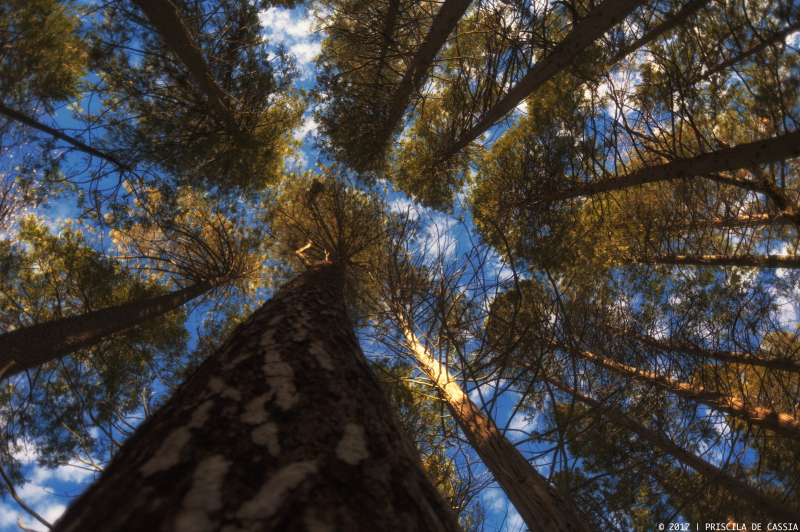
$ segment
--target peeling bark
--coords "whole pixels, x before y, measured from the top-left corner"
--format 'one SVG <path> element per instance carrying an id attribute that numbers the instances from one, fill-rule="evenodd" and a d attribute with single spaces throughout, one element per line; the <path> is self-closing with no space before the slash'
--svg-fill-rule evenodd
<path id="1" fill-rule="evenodd" d="M 456 518 L 438 494 L 385 399 L 354 334 L 343 297 L 344 271 L 333 263 L 320 262 L 293 280 L 233 332 L 229 340 L 204 362 L 154 416 L 145 421 L 127 441 L 98 480 L 71 505 L 55 526 L 56 531 L 172 531 L 176 532 L 239 531 L 460 531 Z"/>
<path id="2" fill-rule="evenodd" d="M 32 369 L 82 348 L 87 348 L 116 333 L 121 332 L 175 309 L 207 292 L 219 284 L 220 280 L 202 282 L 164 295 L 107 308 L 25 327 L 0 335 L 0 367 L 14 361 L 8 373 L 12 375 L 28 369 Z"/>
<path id="3" fill-rule="evenodd" d="M 492 474 L 531 531 L 579 531 L 586 532 L 590 530 L 546 480 L 521 454 L 516 448 L 481 411 L 462 390 L 443 365 L 431 355 L 419 341 L 411 328 L 402 316 L 395 314 L 401 325 L 402 331 L 413 354 L 425 374 L 446 402 L 454 418 L 485 465 Z"/>
<path id="4" fill-rule="evenodd" d="M 605 406 L 598 401 L 577 391 L 552 377 L 544 375 L 540 371 L 539 375 L 555 387 L 571 395 L 604 416 L 610 421 L 632 431 L 640 437 L 702 475 L 709 484 L 715 484 L 741 499 L 777 521 L 800 522 L 800 513 L 787 507 L 779 502 L 769 497 L 761 491 L 748 485 L 723 471 L 700 457 L 688 451 L 671 441 L 658 435 L 614 409 Z"/>

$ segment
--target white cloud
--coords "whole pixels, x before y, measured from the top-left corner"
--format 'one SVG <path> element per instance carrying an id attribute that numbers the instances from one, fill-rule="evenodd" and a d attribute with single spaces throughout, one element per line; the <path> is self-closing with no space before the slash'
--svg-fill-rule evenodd
<path id="1" fill-rule="evenodd" d="M 310 28 L 311 22 L 304 9 L 299 8 L 294 10 L 273 7 L 268 9 L 260 14 L 260 20 L 264 28 L 264 32 L 271 44 L 276 46 L 281 43 L 296 57 L 298 66 L 302 73 L 302 79 L 311 79 L 314 69 L 313 60 L 321 51 L 320 45 Z"/>

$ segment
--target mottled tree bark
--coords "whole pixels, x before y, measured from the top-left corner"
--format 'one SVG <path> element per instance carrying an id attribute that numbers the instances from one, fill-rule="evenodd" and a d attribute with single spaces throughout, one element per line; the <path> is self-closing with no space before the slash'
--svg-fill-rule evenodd
<path id="1" fill-rule="evenodd" d="M 769 497 L 761 491 L 748 485 L 732 476 L 698 456 L 684 449 L 670 440 L 660 436 L 614 409 L 605 406 L 598 401 L 577 391 L 554 378 L 549 376 L 545 376 L 540 372 L 544 379 L 557 388 L 571 395 L 604 416 L 610 421 L 632 431 L 640 437 L 702 475 L 709 484 L 716 484 L 776 520 L 791 522 L 800 522 L 800 513 L 787 507 L 779 502 Z"/>
<path id="2" fill-rule="evenodd" d="M 393 134 L 398 128 L 409 104 L 413 92 L 419 90 L 425 75 L 433 61 L 464 14 L 471 3 L 471 0 L 445 0 L 433 20 L 429 31 L 399 84 L 390 107 L 390 111 L 385 126 L 374 141 L 373 152 L 377 158 L 385 151 Z"/>
<path id="3" fill-rule="evenodd" d="M 782 436 L 796 439 L 800 438 L 800 422 L 792 416 L 762 407 L 752 405 L 740 399 L 664 376 L 625 365 L 582 349 L 574 349 L 560 342 L 544 339 L 556 348 L 573 354 L 596 365 L 639 382 L 653 386 L 679 397 L 686 398 L 732 416 L 740 420 L 771 431 Z"/>
<path id="4" fill-rule="evenodd" d="M 343 299 L 344 271 L 332 263 L 322 261 L 294 279 L 233 332 L 229 340 L 210 356 L 153 417 L 145 421 L 124 445 L 97 482 L 72 504 L 54 527 L 59 531 L 172 531 L 176 532 L 241 531 L 459 531 L 456 517 L 443 502 L 402 431 L 357 342 Z"/>
<path id="5" fill-rule="evenodd" d="M 667 255 L 663 256 L 647 256 L 628 259 L 624 262 L 661 265 L 717 266 L 729 266 L 771 268 L 800 268 L 800 256 L 792 255 L 743 255 L 739 256 L 723 255 Z"/>
<path id="6" fill-rule="evenodd" d="M 481 117 L 479 121 L 442 156 L 441 160 L 447 160 L 462 150 L 510 112 L 526 98 L 541 87 L 548 81 L 567 68 L 578 55 L 642 4 L 643 0 L 605 0 L 598 5 L 576 24 L 550 54 L 538 61 L 534 67 L 499 101 Z"/>
<path id="7" fill-rule="evenodd" d="M 219 84 L 211 71 L 200 47 L 194 37 L 193 31 L 189 26 L 176 5 L 170 0 L 132 0 L 139 7 L 170 49 L 176 54 L 208 99 L 210 104 L 221 121 L 225 123 L 231 132 L 236 132 L 238 128 L 236 120 L 229 103 L 230 97 Z"/>
<path id="8" fill-rule="evenodd" d="M 481 459 L 483 463 L 492 474 L 531 531 L 574 531 L 589 532 L 588 526 L 574 513 L 572 509 L 492 422 L 471 400 L 463 391 L 447 370 L 418 340 L 414 332 L 402 316 L 395 314 L 410 349 L 422 370 L 447 404 L 454 418 Z"/>
<path id="9" fill-rule="evenodd" d="M 748 143 L 742 144 L 689 158 L 653 166 L 619 176 L 558 191 L 540 193 L 532 200 L 526 200 L 525 204 L 533 204 L 592 196 L 600 193 L 618 190 L 649 183 L 661 182 L 753 167 L 800 156 L 800 131 Z"/>
<path id="10" fill-rule="evenodd" d="M 68 354 L 76 350 L 89 347 L 114 334 L 130 328 L 175 309 L 207 292 L 219 284 L 219 280 L 202 282 L 164 295 L 142 300 L 29 326 L 0 335 L 0 368 L 13 361 L 13 364 L 6 374 L 10 375 L 33 368 Z"/>
<path id="11" fill-rule="evenodd" d="M 682 353 L 696 358 L 717 360 L 726 363 L 748 365 L 775 370 L 784 371 L 800 374 L 800 363 L 794 360 L 766 355 L 759 355 L 743 352 L 714 350 L 692 346 L 670 341 L 659 340 L 650 336 L 639 334 L 616 326 L 601 325 L 601 327 L 614 333 L 617 337 L 634 339 L 652 347 L 668 352 Z"/>

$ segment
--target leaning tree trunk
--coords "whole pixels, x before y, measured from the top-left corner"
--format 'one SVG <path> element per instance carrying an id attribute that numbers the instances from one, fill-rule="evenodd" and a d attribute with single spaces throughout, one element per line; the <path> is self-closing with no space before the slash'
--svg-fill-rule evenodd
<path id="1" fill-rule="evenodd" d="M 55 526 L 56 531 L 235 531 L 254 530 L 299 531 L 460 531 L 457 521 L 436 490 L 390 408 L 357 342 L 343 299 L 344 271 L 333 263 L 320 262 L 293 280 L 233 332 L 229 340 L 204 362 L 154 416 L 144 422 L 119 451 L 98 481 L 71 505 Z"/>
<path id="2" fill-rule="evenodd" d="M 207 292 L 219 284 L 220 280 L 200 282 L 183 289 L 159 296 L 103 309 L 80 315 L 67 317 L 22 328 L 0 335 L 0 368 L 12 363 L 5 375 L 10 375 L 34 368 L 80 349 L 87 348 L 116 333 L 121 332 L 175 309 Z"/>
<path id="3" fill-rule="evenodd" d="M 531 531 L 581 531 L 588 532 L 589 528 L 517 449 L 480 410 L 463 391 L 446 369 L 418 340 L 414 332 L 402 316 L 395 314 L 408 344 L 420 367 L 447 404 L 454 418 L 483 463 L 492 474 Z"/>
<path id="4" fill-rule="evenodd" d="M 792 416 L 762 407 L 752 405 L 740 399 L 664 376 L 638 369 L 592 353 L 586 350 L 574 349 L 560 342 L 550 339 L 549 343 L 557 348 L 575 355 L 594 364 L 636 381 L 653 386 L 679 397 L 685 398 L 707 406 L 750 424 L 769 430 L 782 436 L 796 439 L 800 438 L 800 422 Z"/>
<path id="5" fill-rule="evenodd" d="M 715 484 L 761 511 L 766 515 L 781 521 L 794 522 L 800 522 L 800 512 L 791 509 L 771 498 L 758 489 L 750 486 L 730 475 L 698 456 L 684 449 L 670 440 L 658 435 L 614 409 L 605 406 L 600 402 L 583 394 L 554 378 L 539 372 L 547 382 L 564 392 L 569 394 L 604 416 L 611 422 L 630 430 L 659 449 L 701 474 L 709 484 Z"/>
<path id="6" fill-rule="evenodd" d="M 645 256 L 628 259 L 624 262 L 636 264 L 637 263 L 659 265 L 717 266 L 728 266 L 770 268 L 786 268 L 793 269 L 800 268 L 800 256 L 792 255 L 743 255 L 739 256 L 731 255 L 667 255 L 663 256 Z"/>

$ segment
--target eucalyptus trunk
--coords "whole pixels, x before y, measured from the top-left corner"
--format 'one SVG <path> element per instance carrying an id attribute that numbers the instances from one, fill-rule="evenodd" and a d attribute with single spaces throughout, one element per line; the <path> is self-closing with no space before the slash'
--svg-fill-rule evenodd
<path id="1" fill-rule="evenodd" d="M 398 422 L 358 344 L 343 298 L 344 267 L 321 261 L 290 282 L 234 331 L 229 339 L 197 369 L 153 417 L 146 420 L 127 441 L 97 481 L 72 504 L 55 526 L 56 531 L 92 530 L 97 532 L 254 530 L 364 531 L 461 531 L 454 514 L 440 497 Z"/>
<path id="2" fill-rule="evenodd" d="M 0 368 L 11 364 L 6 375 L 10 375 L 34 368 L 80 349 L 90 347 L 104 339 L 171 311 L 204 294 L 219 284 L 220 280 L 200 282 L 185 288 L 164 295 L 94 311 L 79 315 L 62 318 L 14 330 L 0 335 Z"/>
<path id="3" fill-rule="evenodd" d="M 399 321 L 407 343 L 422 370 L 447 404 L 454 418 L 483 463 L 492 474 L 531 531 L 579 531 L 588 532 L 589 528 L 574 512 L 570 506 L 522 455 L 487 416 L 479 409 L 463 391 L 448 371 L 418 340 L 415 334 L 404 318 L 395 314 L 395 318 Z"/>

